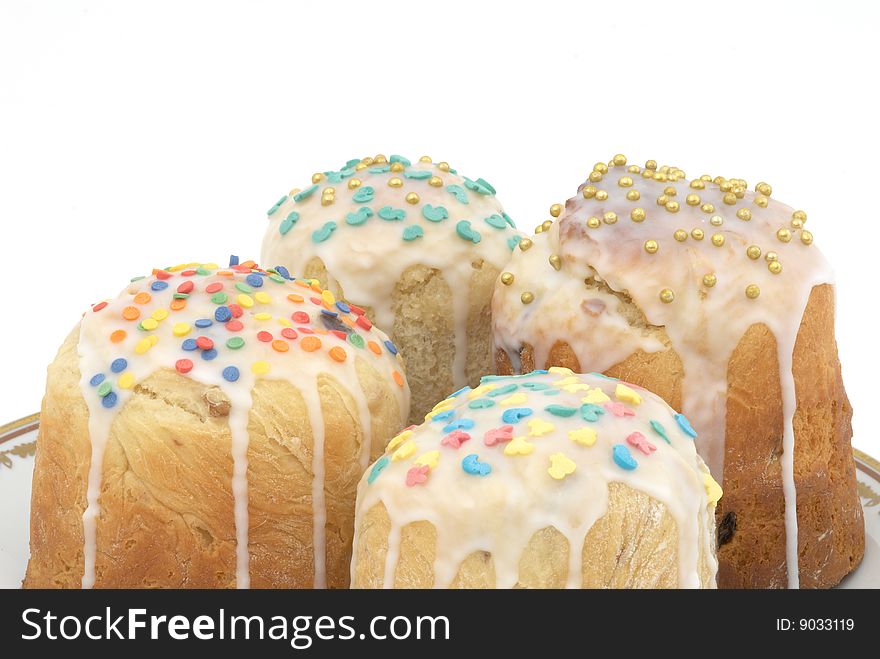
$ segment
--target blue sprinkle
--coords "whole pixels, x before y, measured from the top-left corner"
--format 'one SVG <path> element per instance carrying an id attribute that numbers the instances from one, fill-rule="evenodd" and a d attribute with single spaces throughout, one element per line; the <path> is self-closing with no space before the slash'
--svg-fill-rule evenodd
<path id="1" fill-rule="evenodd" d="M 216 358 L 218 354 L 217 350 L 213 348 L 201 351 L 201 358 L 207 361 L 210 361 Z"/>
<path id="2" fill-rule="evenodd" d="M 615 444 L 612 448 L 612 454 L 614 462 L 620 467 L 625 470 L 633 470 L 637 468 L 638 464 L 627 447 L 622 444 Z"/>
<path id="3" fill-rule="evenodd" d="M 404 172 L 404 176 L 410 179 L 421 180 L 432 177 L 430 170 L 408 170 Z"/>
<path id="4" fill-rule="evenodd" d="M 536 369 L 532 371 L 527 375 L 544 374 L 548 374 L 549 372 L 548 370 L 542 369 Z"/>
<path id="5" fill-rule="evenodd" d="M 226 306 L 219 306 L 215 311 L 214 318 L 219 322 L 226 322 L 231 319 L 232 315 L 230 309 Z"/>
<path id="6" fill-rule="evenodd" d="M 489 408 L 495 405 L 495 401 L 487 398 L 480 398 L 469 402 L 468 406 L 472 409 L 482 409 Z"/>
<path id="7" fill-rule="evenodd" d="M 470 386 L 465 386 L 460 389 L 450 394 L 448 397 L 456 397 L 465 392 L 470 390 Z"/>
<path id="8" fill-rule="evenodd" d="M 293 211 L 287 215 L 287 216 L 279 225 L 279 231 L 281 235 L 285 235 L 292 229 L 294 225 L 298 220 L 300 216 L 296 211 Z"/>
<path id="9" fill-rule="evenodd" d="M 521 239 L 519 236 L 514 235 L 507 239 L 507 244 L 510 250 L 512 251 L 516 248 L 519 243 Z"/>
<path id="10" fill-rule="evenodd" d="M 338 313 L 327 309 L 322 309 L 321 312 L 324 315 L 329 317 L 334 318 L 338 317 Z"/>
<path id="11" fill-rule="evenodd" d="M 195 351 L 198 347 L 195 339 L 190 338 L 183 341 L 181 346 L 184 351 Z"/>
<path id="12" fill-rule="evenodd" d="M 373 466 L 368 476 L 367 480 L 368 484 L 372 484 L 380 474 L 390 463 L 390 459 L 386 456 L 382 456 Z"/>
<path id="13" fill-rule="evenodd" d="M 511 408 L 506 410 L 502 415 L 502 421 L 507 424 L 513 424 L 518 423 L 521 419 L 532 415 L 534 411 L 530 408 Z"/>
<path id="14" fill-rule="evenodd" d="M 461 429 L 466 430 L 473 428 L 475 426 L 475 422 L 471 419 L 465 418 L 461 418 L 453 421 L 445 426 L 442 431 L 445 434 Z"/>
<path id="15" fill-rule="evenodd" d="M 154 291 L 160 291 L 164 290 L 168 287 L 168 283 L 161 280 L 157 280 L 151 283 L 151 289 Z"/>
<path id="16" fill-rule="evenodd" d="M 116 358 L 111 364 L 110 368 L 113 373 L 119 373 L 123 371 L 127 368 L 128 364 L 127 360 L 123 358 Z"/>
<path id="17" fill-rule="evenodd" d="M 455 414 L 455 410 L 447 410 L 437 414 L 432 417 L 432 421 L 438 422 L 450 420 Z"/>
<path id="18" fill-rule="evenodd" d="M 105 375 L 102 373 L 100 373 L 95 375 L 91 378 L 89 382 L 91 386 L 95 387 L 101 384 L 105 379 Z"/>
<path id="19" fill-rule="evenodd" d="M 586 421 L 593 422 L 598 421 L 598 417 L 605 414 L 605 410 L 604 408 L 592 403 L 588 403 L 581 406 L 580 410 L 582 418 Z"/>
<path id="20" fill-rule="evenodd" d="M 234 382 L 238 380 L 240 375 L 239 369 L 234 366 L 229 366 L 223 369 L 222 374 L 224 379 L 230 382 Z"/>
<path id="21" fill-rule="evenodd" d="M 318 189 L 318 185 L 315 184 L 293 195 L 294 202 L 299 202 L 304 199 L 308 198 L 310 196 Z"/>
<path id="22" fill-rule="evenodd" d="M 403 209 L 396 209 L 388 205 L 387 205 L 378 210 L 378 216 L 382 219 L 388 221 L 399 221 L 405 219 L 406 214 Z"/>
<path id="23" fill-rule="evenodd" d="M 281 276 L 285 279 L 290 280 L 291 278 L 290 274 L 287 268 L 283 266 L 279 265 L 275 267 L 275 271 Z"/>
<path id="24" fill-rule="evenodd" d="M 446 187 L 446 190 L 455 197 L 455 199 L 461 203 L 466 205 L 469 203 L 466 191 L 460 186 L 456 184 L 451 184 Z"/>
<path id="25" fill-rule="evenodd" d="M 578 410 L 574 407 L 553 404 L 545 407 L 545 411 L 555 416 L 564 417 L 569 417 L 574 415 Z"/>
<path id="26" fill-rule="evenodd" d="M 389 161 L 391 164 L 398 163 L 402 163 L 406 167 L 411 166 L 411 161 L 404 157 L 399 155 L 393 154 L 389 156 Z"/>
<path id="27" fill-rule="evenodd" d="M 518 387 L 518 385 L 514 383 L 511 383 L 487 392 L 488 396 L 493 398 L 514 392 Z"/>
<path id="28" fill-rule="evenodd" d="M 336 301 L 335 305 L 342 313 L 346 313 L 346 314 L 350 313 L 350 308 L 345 302 L 341 301 Z"/>
<path id="29" fill-rule="evenodd" d="M 197 319 L 193 324 L 198 328 L 205 328 L 210 327 L 214 322 L 209 319 L 204 318 L 202 319 Z"/>
<path id="30" fill-rule="evenodd" d="M 262 276 L 256 273 L 252 273 L 247 275 L 246 282 L 253 287 L 262 287 L 264 282 Z"/>
<path id="31" fill-rule="evenodd" d="M 491 467 L 489 464 L 479 461 L 477 454 L 471 454 L 462 459 L 462 469 L 467 473 L 471 475 L 482 476 L 486 476 L 491 473 Z"/>
<path id="32" fill-rule="evenodd" d="M 397 355 L 398 354 L 398 350 L 390 340 L 385 340 L 384 343 L 389 352 L 393 355 Z"/>
<path id="33" fill-rule="evenodd" d="M 116 405 L 118 401 L 118 397 L 116 393 L 112 391 L 101 399 L 103 407 L 108 409 L 112 408 Z"/>
<path id="34" fill-rule="evenodd" d="M 674 418 L 681 429 L 686 434 L 692 438 L 696 440 L 697 434 L 684 414 L 678 413 L 674 415 Z"/>
<path id="35" fill-rule="evenodd" d="M 366 203 L 372 201 L 374 194 L 374 189 L 370 186 L 363 186 L 358 189 L 353 196 L 353 201 L 357 203 Z"/>
<path id="36" fill-rule="evenodd" d="M 652 430 L 668 443 L 671 444 L 671 443 L 662 424 L 655 420 L 651 420 L 650 423 Z"/>
<path id="37" fill-rule="evenodd" d="M 271 207 L 267 213 L 268 216 L 270 216 L 277 211 L 280 206 L 288 199 L 288 195 L 284 195 Z"/>
<path id="38" fill-rule="evenodd" d="M 235 266 L 239 265 L 239 257 L 236 255 L 230 255 L 229 260 L 229 267 Z"/>
<path id="39" fill-rule="evenodd" d="M 545 390 L 550 388 L 549 384 L 541 382 L 524 382 L 522 386 L 533 391 L 540 391 Z"/>

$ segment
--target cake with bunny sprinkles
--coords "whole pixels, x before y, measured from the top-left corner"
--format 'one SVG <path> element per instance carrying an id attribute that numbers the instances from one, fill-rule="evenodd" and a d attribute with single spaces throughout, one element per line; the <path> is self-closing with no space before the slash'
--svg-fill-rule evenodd
<path id="1" fill-rule="evenodd" d="M 705 175 L 691 180 L 677 167 L 628 165 L 625 156 L 617 155 L 609 163 L 597 163 L 575 197 L 552 209 L 557 218 L 539 226 L 535 237 L 523 240 L 498 282 L 493 302 L 493 325 L 498 373 L 510 373 L 555 365 L 604 372 L 649 388 L 692 419 L 701 432 L 695 445 L 726 492 L 719 507 L 719 587 L 831 587 L 858 565 L 864 551 L 864 527 L 851 449 L 851 408 L 843 385 L 834 334 L 835 309 L 833 275 L 806 225 L 807 215 L 771 198 L 772 186 L 761 181 L 750 191 L 744 179 Z"/>
<path id="2" fill-rule="evenodd" d="M 486 376 L 475 389 L 463 388 L 436 405 L 421 426 L 409 428 L 397 435 L 363 478 L 358 488 L 352 586 L 358 588 L 600 588 L 714 587 L 716 570 L 714 508 L 722 492 L 694 448 L 695 431 L 685 416 L 674 411 L 658 397 L 642 388 L 596 374 L 578 375 L 567 368 L 553 368 L 523 376 Z"/>
<path id="3" fill-rule="evenodd" d="M 292 278 L 284 267 L 266 270 L 234 258 L 227 269 L 213 264 L 189 264 L 154 270 L 150 276 L 134 278 L 118 297 L 92 305 L 62 346 L 49 371 L 41 418 L 33 485 L 30 558 L 25 587 L 347 587 L 356 485 L 363 471 L 408 417 L 409 393 L 399 355 L 393 343 L 367 319 L 362 309 L 346 304 L 312 280 Z"/>
<path id="4" fill-rule="evenodd" d="M 424 156 L 414 163 L 398 154 L 349 160 L 341 169 L 315 173 L 308 188 L 291 190 L 270 209 L 262 251 L 263 262 L 280 263 L 292 271 L 318 280 L 339 298 L 364 307 L 375 322 L 393 338 L 408 366 L 408 377 L 412 392 L 412 422 L 419 421 L 446 392 L 478 381 L 480 376 L 492 372 L 490 305 L 494 282 L 521 236 L 496 197 L 496 189 L 483 178 L 469 179 L 447 164 Z"/>

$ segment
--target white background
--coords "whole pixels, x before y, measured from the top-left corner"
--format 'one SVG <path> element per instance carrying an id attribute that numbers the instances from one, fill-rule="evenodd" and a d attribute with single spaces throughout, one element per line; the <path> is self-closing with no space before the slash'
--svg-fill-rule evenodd
<path id="1" fill-rule="evenodd" d="M 528 231 L 547 217 L 549 204 L 570 197 L 595 162 L 623 151 L 633 162 L 655 159 L 697 175 L 705 172 L 771 182 L 775 197 L 808 212 L 809 226 L 838 276 L 838 338 L 847 388 L 855 410 L 855 445 L 880 456 L 880 424 L 877 420 L 876 264 L 880 257 L 877 154 L 880 150 L 878 91 L 879 2 L 669 2 L 422 2 L 49 2 L 1 0 L 0 9 L 0 252 L 3 262 L 0 305 L 0 424 L 38 410 L 47 364 L 81 312 L 98 299 L 116 294 L 133 275 L 187 260 L 224 261 L 230 252 L 257 259 L 267 210 L 289 187 L 303 187 L 312 172 L 337 167 L 347 159 L 380 152 L 446 159 L 465 173 L 492 181 L 507 211 Z"/>

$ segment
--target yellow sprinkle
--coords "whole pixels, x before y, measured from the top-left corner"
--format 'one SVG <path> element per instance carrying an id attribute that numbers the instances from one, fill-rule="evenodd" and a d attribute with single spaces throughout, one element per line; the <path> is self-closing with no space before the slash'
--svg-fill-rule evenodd
<path id="1" fill-rule="evenodd" d="M 251 369 L 254 374 L 259 375 L 264 375 L 268 373 L 270 369 L 269 363 L 265 361 L 260 360 L 253 363 Z"/>
<path id="2" fill-rule="evenodd" d="M 570 393 L 576 393 L 580 391 L 587 391 L 591 388 L 588 384 L 582 383 L 576 383 L 565 385 L 561 388 Z"/>
<path id="3" fill-rule="evenodd" d="M 120 389 L 130 389 L 134 384 L 134 376 L 129 372 L 124 372 L 119 376 L 118 381 L 118 385 Z"/>
<path id="4" fill-rule="evenodd" d="M 277 319 L 278 323 L 284 327 L 292 327 L 292 322 L 289 320 L 283 317 L 278 317 Z"/>
<path id="5" fill-rule="evenodd" d="M 556 381 L 552 383 L 555 386 L 561 386 L 578 383 L 581 381 L 577 376 L 570 376 Z"/>
<path id="6" fill-rule="evenodd" d="M 601 404 L 610 401 L 610 397 L 600 388 L 593 388 L 588 392 L 586 396 L 581 399 L 583 403 Z"/>
<path id="7" fill-rule="evenodd" d="M 398 447 L 412 435 L 412 430 L 404 430 L 393 438 L 391 439 L 386 448 L 387 451 L 392 451 Z"/>
<path id="8" fill-rule="evenodd" d="M 137 342 L 134 349 L 136 354 L 144 354 L 153 346 L 149 338 L 143 338 Z"/>
<path id="9" fill-rule="evenodd" d="M 593 429 L 588 427 L 584 427 L 579 429 L 570 431 L 567 433 L 570 440 L 582 446 L 590 447 L 594 445 L 597 439 L 597 432 Z"/>
<path id="10" fill-rule="evenodd" d="M 203 268 L 211 270 L 215 270 L 219 269 L 219 265 L 215 263 L 211 262 L 213 263 L 202 264 Z"/>
<path id="11" fill-rule="evenodd" d="M 616 385 L 615 395 L 617 399 L 635 405 L 639 405 L 641 402 L 641 397 L 636 391 L 621 382 Z"/>
<path id="12" fill-rule="evenodd" d="M 514 437 L 511 441 L 507 443 L 504 449 L 504 454 L 508 456 L 523 456 L 531 454 L 534 450 L 534 445 L 527 441 L 525 437 L 520 436 L 518 437 Z"/>
<path id="13" fill-rule="evenodd" d="M 156 345 L 159 339 L 160 338 L 156 335 L 155 334 L 148 336 L 147 339 L 148 340 L 151 347 Z"/>
<path id="14" fill-rule="evenodd" d="M 150 331 L 155 330 L 159 324 L 157 320 L 151 317 L 151 318 L 144 319 L 141 323 L 144 330 Z"/>
<path id="15" fill-rule="evenodd" d="M 561 480 L 573 473 L 576 469 L 576 464 L 563 453 L 555 453 L 550 455 L 550 466 L 547 471 L 551 477 L 557 480 Z"/>
<path id="16" fill-rule="evenodd" d="M 165 309 L 160 308 L 155 310 L 150 316 L 157 321 L 161 321 L 167 318 L 170 313 Z"/>
<path id="17" fill-rule="evenodd" d="M 555 431 L 555 425 L 540 419 L 533 419 L 528 421 L 529 436 L 536 437 L 540 437 Z"/>
<path id="18" fill-rule="evenodd" d="M 479 397 L 487 393 L 495 388 L 495 385 L 491 384 L 485 384 L 477 387 L 471 391 L 468 395 L 468 399 L 474 399 Z"/>
<path id="19" fill-rule="evenodd" d="M 573 375 L 573 371 L 571 369 L 564 367 L 554 367 L 549 367 L 548 372 L 553 374 L 565 376 L 569 376 Z"/>
<path id="20" fill-rule="evenodd" d="M 709 506 L 715 506 L 724 493 L 719 485 L 709 473 L 704 473 L 704 484 L 709 502 Z"/>
<path id="21" fill-rule="evenodd" d="M 499 401 L 499 405 L 503 406 L 520 405 L 526 403 L 528 399 L 525 393 L 519 392 L 510 396 Z"/>
<path id="22" fill-rule="evenodd" d="M 250 308 L 254 306 L 254 300 L 249 295 L 245 294 L 239 294 L 237 297 L 237 301 L 240 306 L 244 308 Z"/>
<path id="23" fill-rule="evenodd" d="M 336 301 L 333 293 L 329 290 L 324 290 L 321 296 L 324 303 L 328 305 L 334 305 Z"/>
<path id="24" fill-rule="evenodd" d="M 191 327 L 188 323 L 180 322 L 174 324 L 172 331 L 174 335 L 179 337 L 187 335 L 191 331 Z"/>
<path id="25" fill-rule="evenodd" d="M 433 419 L 437 415 L 441 413 L 452 409 L 451 405 L 448 406 L 440 407 L 433 409 L 425 415 L 425 421 L 429 421 Z"/>
<path id="26" fill-rule="evenodd" d="M 392 453 L 392 461 L 397 461 L 405 459 L 411 456 L 416 450 L 416 445 L 414 441 L 411 440 L 406 442 Z"/>
<path id="27" fill-rule="evenodd" d="M 439 450 L 432 450 L 421 455 L 415 460 L 415 464 L 419 466 L 428 466 L 432 469 L 436 468 L 439 462 L 440 456 Z"/>
<path id="28" fill-rule="evenodd" d="M 253 315 L 256 320 L 262 321 L 269 320 L 273 319 L 272 318 L 272 314 L 267 312 L 260 312 Z"/>
<path id="29" fill-rule="evenodd" d="M 263 291 L 260 291 L 256 293 L 255 292 L 254 297 L 257 302 L 261 304 L 269 304 L 271 301 L 271 296 L 267 293 Z"/>

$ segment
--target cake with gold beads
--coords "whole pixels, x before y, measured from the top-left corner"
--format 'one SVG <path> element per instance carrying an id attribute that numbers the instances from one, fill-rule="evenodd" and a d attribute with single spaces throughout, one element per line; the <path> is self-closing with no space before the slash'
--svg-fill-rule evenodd
<path id="1" fill-rule="evenodd" d="M 67 338 L 49 369 L 38 438 L 31 511 L 31 557 L 23 585 L 36 588 L 73 587 L 347 587 L 356 485 L 364 469 L 405 422 L 409 411 L 409 392 L 396 346 L 366 318 L 362 309 L 346 304 L 312 280 L 292 278 L 284 267 L 266 270 L 234 258 L 227 269 L 213 264 L 191 264 L 154 270 L 150 276 L 134 278 L 118 297 L 94 304 Z"/>
<path id="2" fill-rule="evenodd" d="M 716 571 L 714 508 L 722 492 L 694 448 L 695 431 L 686 417 L 674 411 L 659 397 L 639 387 L 597 374 L 579 375 L 566 368 L 554 367 L 519 377 L 485 376 L 476 388 L 465 387 L 436 405 L 421 426 L 408 428 L 394 438 L 365 475 L 358 489 L 352 580 L 354 588 L 676 588 L 714 588 Z"/>
<path id="3" fill-rule="evenodd" d="M 522 241 L 496 286 L 493 304 L 493 329 L 498 373 L 511 373 L 555 366 L 600 371 L 649 388 L 689 416 L 700 431 L 695 445 L 726 492 L 719 506 L 719 585 L 723 587 L 830 587 L 859 565 L 864 549 L 864 528 L 851 449 L 851 409 L 843 384 L 834 333 L 834 277 L 807 227 L 807 215 L 773 199 L 771 186 L 761 181 L 751 191 L 744 179 L 705 175 L 690 179 L 678 167 L 630 165 L 619 155 L 596 164 L 573 198 L 551 210 L 559 218 L 540 225 L 535 236 Z"/>
<path id="4" fill-rule="evenodd" d="M 309 186 L 289 191 L 269 211 L 262 251 L 263 262 L 278 263 L 303 276 L 315 278 L 339 298 L 365 308 L 372 319 L 393 338 L 408 366 L 409 383 L 412 388 L 412 422 L 419 420 L 446 392 L 478 381 L 480 376 L 492 371 L 490 304 L 494 282 L 521 236 L 496 197 L 496 189 L 483 178 L 472 179 L 460 174 L 447 163 L 424 157 L 415 162 L 398 155 L 351 159 L 337 170 L 314 173 Z"/>

